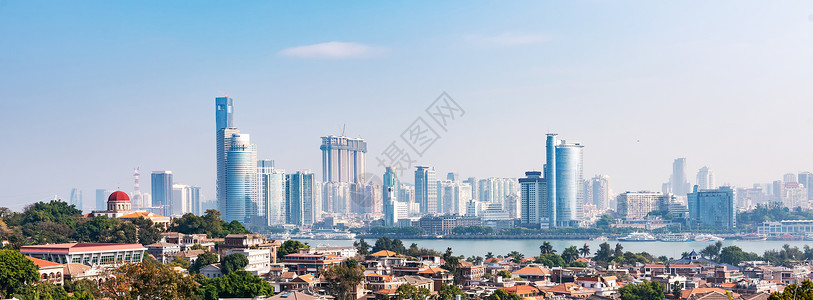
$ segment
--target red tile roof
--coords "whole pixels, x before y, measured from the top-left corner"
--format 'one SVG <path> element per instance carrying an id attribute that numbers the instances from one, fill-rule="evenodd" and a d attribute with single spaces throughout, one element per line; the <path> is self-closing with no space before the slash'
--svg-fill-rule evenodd
<path id="1" fill-rule="evenodd" d="M 128 244 L 106 243 L 65 243 L 61 244 L 35 245 L 22 246 L 20 250 L 21 253 L 59 253 L 63 254 L 74 253 L 97 252 L 102 251 L 131 250 L 146 250 L 146 248 L 139 244 Z"/>
<path id="2" fill-rule="evenodd" d="M 25 257 L 31 260 L 40 268 L 54 266 L 59 266 L 60 264 L 44 260 L 28 256 Z"/>

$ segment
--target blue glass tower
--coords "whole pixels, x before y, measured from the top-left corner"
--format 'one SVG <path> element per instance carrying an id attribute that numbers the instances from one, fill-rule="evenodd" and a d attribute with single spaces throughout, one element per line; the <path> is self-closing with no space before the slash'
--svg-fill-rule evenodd
<path id="1" fill-rule="evenodd" d="M 172 193 L 173 185 L 172 171 L 153 171 L 151 175 L 152 206 L 155 213 L 167 216 L 171 214 Z"/>
<path id="2" fill-rule="evenodd" d="M 231 138 L 231 145 L 226 154 L 228 164 L 226 165 L 225 204 L 224 220 L 228 222 L 234 220 L 241 222 L 250 222 L 252 216 L 257 216 L 258 206 L 257 181 L 258 181 L 257 168 L 257 156 L 256 145 L 250 144 L 250 138 L 248 134 L 233 134 Z"/>
<path id="3" fill-rule="evenodd" d="M 546 156 L 545 175 L 547 186 L 549 223 L 551 228 L 562 227 L 578 227 L 582 217 L 584 197 L 583 184 L 583 146 L 578 143 L 570 143 L 556 139 L 556 134 L 548 134 L 546 142 Z"/>
<path id="4" fill-rule="evenodd" d="M 234 127 L 233 122 L 233 99 L 226 97 L 216 97 L 216 131 L 219 131 L 225 128 Z"/>

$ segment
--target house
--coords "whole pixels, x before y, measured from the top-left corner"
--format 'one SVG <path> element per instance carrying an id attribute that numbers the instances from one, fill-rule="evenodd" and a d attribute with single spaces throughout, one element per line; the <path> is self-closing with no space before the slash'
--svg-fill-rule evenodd
<path id="1" fill-rule="evenodd" d="M 141 262 L 146 248 L 139 244 L 96 243 L 64 243 L 62 244 L 30 245 L 21 247 L 20 252 L 25 255 L 62 264 L 69 263 L 79 263 L 90 266 L 105 265 L 110 265 L 118 263 L 135 262 Z"/>
<path id="2" fill-rule="evenodd" d="M 32 261 L 38 268 L 40 282 L 46 282 L 61 286 L 64 284 L 63 265 L 49 261 L 44 260 L 32 257 L 26 256 L 26 258 Z"/>
<path id="3" fill-rule="evenodd" d="M 730 292 L 721 288 L 693 288 L 695 289 L 681 290 L 681 299 L 698 299 L 696 298 L 689 298 L 696 295 L 699 296 L 714 292 L 724 295 L 726 295 Z M 741 296 L 736 293 L 732 293 L 732 297 L 737 298 Z"/>
<path id="4" fill-rule="evenodd" d="M 200 269 L 200 273 L 208 278 L 218 278 L 223 276 L 222 269 L 220 263 L 214 263 L 216 264 L 211 264 L 204 267 Z"/>
<path id="5" fill-rule="evenodd" d="M 562 296 L 570 298 L 586 298 L 590 296 L 595 294 L 595 291 L 581 286 L 575 283 L 571 282 L 566 282 L 568 283 L 563 283 L 550 288 L 544 291 L 549 294 L 557 296 Z"/>
<path id="6" fill-rule="evenodd" d="M 169 243 L 177 244 L 181 247 L 181 251 L 185 251 L 190 250 L 193 246 L 198 245 L 204 248 L 209 251 L 213 251 L 215 244 L 215 239 L 208 238 L 206 234 L 185 234 L 177 232 L 166 232 L 162 234 L 162 239 L 161 241 Z"/>
<path id="7" fill-rule="evenodd" d="M 551 276 L 551 272 L 546 268 L 542 266 L 536 265 L 530 265 L 522 268 L 513 272 L 512 271 L 512 275 L 517 276 L 525 280 L 530 281 L 549 281 Z"/>
<path id="8" fill-rule="evenodd" d="M 544 296 L 547 294 L 535 287 L 528 285 L 518 285 L 511 287 L 504 287 L 498 288 L 504 290 L 510 294 L 515 294 L 522 298 L 531 298 L 539 296 Z"/>
<path id="9" fill-rule="evenodd" d="M 343 260 L 343 259 L 337 256 L 326 254 L 289 254 L 284 256 L 283 263 L 291 272 L 294 272 L 299 275 L 312 274 L 318 275 L 320 271 L 327 267 L 340 264 Z"/>
<path id="10" fill-rule="evenodd" d="M 430 279 L 424 277 L 418 276 L 403 276 L 403 280 L 408 284 L 415 287 L 420 288 L 425 288 L 431 292 L 435 291 L 434 286 L 434 281 Z"/>
<path id="11" fill-rule="evenodd" d="M 689 277 L 696 275 L 701 273 L 702 267 L 698 264 L 680 264 L 674 263 L 669 265 L 669 274 L 676 275 L 681 275 Z"/>
<path id="12" fill-rule="evenodd" d="M 206 250 L 185 250 L 171 255 L 172 259 L 177 258 L 181 258 L 187 260 L 191 264 L 192 264 L 197 260 L 198 256 L 206 252 Z"/>
<path id="13" fill-rule="evenodd" d="M 476 265 L 472 263 L 465 261 L 460 262 L 461 266 L 458 269 L 460 273 L 466 281 L 477 280 L 481 278 L 485 275 L 485 270 L 487 268 L 483 265 Z"/>
<path id="14" fill-rule="evenodd" d="M 594 291 L 596 295 L 601 296 L 610 296 L 617 293 L 619 288 L 618 280 L 616 276 L 586 276 L 582 277 L 576 277 L 575 283 L 583 287 Z"/>
<path id="15" fill-rule="evenodd" d="M 375 273 L 365 274 L 365 281 L 366 283 L 365 288 L 374 292 L 379 290 L 386 289 L 396 289 L 400 286 L 407 283 L 401 278 L 394 277 L 387 275 L 383 275 Z"/>
<path id="16" fill-rule="evenodd" d="M 324 297 L 318 297 L 304 293 L 296 291 L 285 292 L 279 293 L 271 297 L 265 298 L 267 300 L 315 300 L 324 299 Z"/>
<path id="17" fill-rule="evenodd" d="M 244 270 L 256 275 L 264 274 L 269 272 L 271 265 L 271 251 L 268 249 L 235 249 L 226 250 L 226 255 L 237 254 L 241 254 L 247 258 L 248 264 L 244 268 Z"/>
<path id="18" fill-rule="evenodd" d="M 265 235 L 259 234 L 229 234 L 224 238 L 224 242 L 220 247 L 225 251 L 232 249 L 269 249 L 271 253 L 271 263 L 276 263 L 277 252 L 279 247 L 281 246 L 281 242 L 276 240 L 267 239 Z"/>
<path id="19" fill-rule="evenodd" d="M 153 244 L 147 245 L 147 252 L 154 257 L 160 262 L 165 264 L 170 262 L 174 255 L 181 251 L 180 245 L 171 243 L 163 242 L 158 242 Z"/>
<path id="20" fill-rule="evenodd" d="M 666 265 L 662 264 L 645 264 L 641 269 L 641 270 L 645 277 L 650 277 L 662 274 L 666 274 L 667 270 Z"/>
<path id="21" fill-rule="evenodd" d="M 327 247 L 320 247 L 300 248 L 299 251 L 300 254 L 328 254 L 344 258 L 352 258 L 358 256 L 358 248 L 351 246 L 329 246 Z"/>

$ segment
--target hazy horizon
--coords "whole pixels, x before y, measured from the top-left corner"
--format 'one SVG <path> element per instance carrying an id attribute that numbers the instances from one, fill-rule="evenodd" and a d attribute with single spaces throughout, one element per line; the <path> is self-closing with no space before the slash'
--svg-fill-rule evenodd
<path id="1" fill-rule="evenodd" d="M 308 169 L 321 175 L 320 137 L 341 134 L 368 140 L 367 173 L 384 174 L 375 158 L 444 91 L 466 111 L 464 116 L 452 122 L 417 164 L 434 166 L 441 178 L 448 172 L 457 172 L 463 177 L 522 177 L 527 170 L 542 170 L 546 132 L 558 133 L 561 139 L 581 141 L 584 147 L 584 178 L 608 174 L 612 191 L 659 190 L 671 173 L 674 158 L 687 157 L 689 181 L 694 184 L 697 170 L 706 165 L 713 170 L 717 185 L 748 186 L 780 179 L 783 174 L 813 170 L 813 139 L 804 138 L 813 127 L 813 71 L 813 3 L 719 2 L 470 2 L 418 3 L 405 1 L 306 4 L 283 2 L 83 2 L 0 1 L 0 88 L 3 92 L 0 126 L 7 128 L 0 151 L 0 205 L 17 210 L 30 203 L 51 199 L 56 193 L 67 202 L 71 188 L 83 189 L 86 209 L 94 206 L 96 188 L 133 190 L 132 168 L 141 167 L 141 190 L 150 193 L 149 174 L 155 170 L 172 170 L 175 182 L 202 186 L 202 200 L 215 199 L 215 98 L 227 94 L 234 99 L 234 124 L 258 146 L 259 159 L 272 159 L 285 171 Z M 402 181 L 413 182 L 413 168 L 401 175 Z"/>

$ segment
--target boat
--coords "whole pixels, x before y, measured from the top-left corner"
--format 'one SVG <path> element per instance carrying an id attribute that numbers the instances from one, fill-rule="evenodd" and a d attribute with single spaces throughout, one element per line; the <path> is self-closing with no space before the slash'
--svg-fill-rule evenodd
<path id="1" fill-rule="evenodd" d="M 711 242 L 722 241 L 725 239 L 724 238 L 716 236 L 709 234 L 699 234 L 695 236 L 694 240 L 700 242 Z"/>
<path id="2" fill-rule="evenodd" d="M 356 235 L 354 233 L 348 232 L 319 232 L 314 234 L 313 239 L 326 240 L 355 240 Z"/>
<path id="3" fill-rule="evenodd" d="M 756 233 L 751 233 L 747 234 L 743 234 L 739 235 L 739 238 L 742 240 L 766 240 L 767 238 Z"/>
<path id="4" fill-rule="evenodd" d="M 592 240 L 597 241 L 605 241 L 605 242 L 609 240 L 608 237 L 604 236 L 600 236 L 595 238 Z"/>
<path id="5" fill-rule="evenodd" d="M 644 232 L 633 232 L 626 236 L 627 237 L 618 238 L 619 241 L 626 241 L 630 242 L 637 241 L 655 241 L 656 239 L 652 234 Z"/>
<path id="6" fill-rule="evenodd" d="M 686 242 L 691 241 L 691 239 L 688 234 L 684 233 L 666 233 L 668 234 L 663 234 L 658 237 L 658 240 L 664 242 Z"/>

